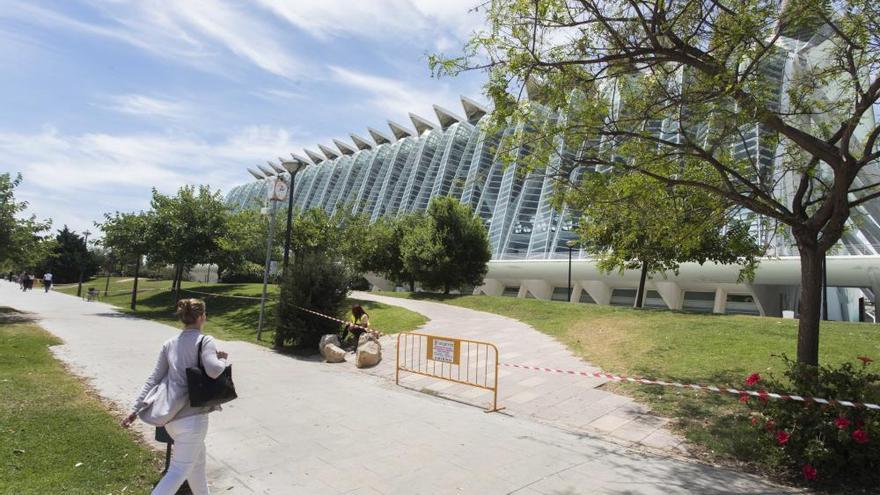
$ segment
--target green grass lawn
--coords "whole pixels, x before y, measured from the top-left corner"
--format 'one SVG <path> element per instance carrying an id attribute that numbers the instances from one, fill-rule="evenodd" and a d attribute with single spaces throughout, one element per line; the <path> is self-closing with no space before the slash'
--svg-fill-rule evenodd
<path id="1" fill-rule="evenodd" d="M 235 284 L 184 282 L 182 296 L 203 298 L 207 303 L 208 321 L 205 332 L 224 340 L 241 340 L 268 346 L 272 344 L 274 329 L 274 300 L 278 294 L 278 286 L 269 285 L 266 309 L 266 322 L 261 341 L 255 340 L 259 316 L 259 301 L 255 299 L 241 299 L 227 296 L 242 296 L 252 298 L 260 298 L 263 284 L 253 283 Z M 137 310 L 133 311 L 129 307 L 133 282 L 130 278 L 111 277 L 107 297 L 103 297 L 105 282 L 103 278 L 89 281 L 83 284 L 83 295 L 91 286 L 100 291 L 100 300 L 113 305 L 127 313 L 175 326 L 180 325 L 174 315 L 174 302 L 169 280 L 139 280 Z M 370 315 L 371 325 L 387 333 L 394 333 L 413 330 L 427 321 L 422 315 L 405 309 L 373 302 L 349 299 L 349 304 L 361 304 Z M 60 292 L 75 295 L 77 287 L 73 285 L 56 288 Z"/>
<path id="2" fill-rule="evenodd" d="M 773 355 L 785 353 L 793 357 L 796 349 L 797 321 L 753 316 L 692 314 L 672 311 L 649 310 L 503 297 L 397 293 L 385 292 L 389 296 L 434 300 L 453 305 L 504 315 L 527 323 L 559 340 L 584 359 L 610 372 L 695 383 L 742 386 L 745 377 L 754 371 L 782 379 L 783 362 Z M 747 410 L 734 397 L 663 387 L 608 383 L 606 389 L 617 390 L 649 404 L 654 411 L 676 419 L 676 427 L 694 444 L 729 460 L 748 461 L 757 454 L 755 436 L 743 415 Z M 823 364 L 835 364 L 854 360 L 857 355 L 868 355 L 880 361 L 880 325 L 862 323 L 822 322 L 820 359 Z"/>
<path id="3" fill-rule="evenodd" d="M 116 418 L 52 357 L 47 347 L 61 342 L 30 322 L 24 315 L 0 306 L 0 429 L 0 492 L 7 494 L 136 494 L 149 492 L 161 469 L 160 456 L 138 441 L 135 434 L 120 427 Z"/>

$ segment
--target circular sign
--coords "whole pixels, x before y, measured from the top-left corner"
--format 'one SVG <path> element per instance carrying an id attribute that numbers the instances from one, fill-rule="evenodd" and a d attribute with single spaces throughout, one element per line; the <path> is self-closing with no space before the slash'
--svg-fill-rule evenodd
<path id="1" fill-rule="evenodd" d="M 288 186 L 285 181 L 280 179 L 276 179 L 272 191 L 270 200 L 281 201 L 286 200 L 289 190 Z"/>

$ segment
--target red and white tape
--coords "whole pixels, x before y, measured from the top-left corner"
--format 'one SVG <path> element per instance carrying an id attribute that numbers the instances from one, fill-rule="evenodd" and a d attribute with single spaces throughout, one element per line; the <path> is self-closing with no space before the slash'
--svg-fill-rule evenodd
<path id="1" fill-rule="evenodd" d="M 807 403 L 813 403 L 829 405 L 837 405 L 847 407 L 880 410 L 880 405 L 871 403 L 865 403 L 854 401 L 821 398 L 791 394 L 775 393 L 763 391 L 746 390 L 710 385 L 686 384 L 639 377 L 630 377 L 623 375 L 616 375 L 601 371 L 594 372 L 566 370 L 508 363 L 500 363 L 501 366 L 546 372 L 601 378 L 616 381 L 675 387 L 685 389 L 691 389 L 719 393 L 728 393 L 734 395 L 756 397 L 762 399 L 789 400 Z"/>
<path id="2" fill-rule="evenodd" d="M 801 395 L 738 389 L 711 385 L 687 384 L 640 377 L 633 377 L 600 371 L 595 372 L 567 370 L 510 363 L 498 363 L 502 366 L 536 371 L 601 378 L 615 381 L 665 386 L 741 396 L 756 397 L 760 399 L 788 400 L 809 403 L 876 410 L 880 410 L 880 405 L 855 401 L 828 399 Z M 343 320 L 302 307 L 296 306 L 299 310 L 343 324 L 351 323 Z M 374 333 L 381 334 L 381 332 L 375 329 L 352 324 L 350 326 Z M 224 297 L 237 297 L 247 299 L 260 299 L 241 296 L 233 296 L 217 294 L 202 293 L 208 295 Z M 189 292 L 201 293 L 195 291 L 185 290 Z"/>
<path id="3" fill-rule="evenodd" d="M 303 307 L 295 306 L 299 310 L 319 316 L 342 324 L 346 324 L 352 326 L 350 327 L 356 328 L 379 335 L 383 333 L 382 332 L 374 328 L 365 327 L 358 325 L 353 324 L 337 318 L 314 311 Z"/>

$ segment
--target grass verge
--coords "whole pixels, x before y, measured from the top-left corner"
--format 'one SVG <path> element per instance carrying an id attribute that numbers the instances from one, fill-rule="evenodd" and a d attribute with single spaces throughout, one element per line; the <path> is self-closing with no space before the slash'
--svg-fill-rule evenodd
<path id="1" fill-rule="evenodd" d="M 102 494 L 147 493 L 160 475 L 160 456 L 139 442 L 135 434 L 122 429 L 100 401 L 92 396 L 78 380 L 70 375 L 48 350 L 48 346 L 59 344 L 58 340 L 29 321 L 27 316 L 0 306 L 0 435 L 0 492 L 12 494 Z"/>
<path id="2" fill-rule="evenodd" d="M 256 333 L 259 316 L 259 302 L 256 298 L 261 296 L 262 284 L 254 283 L 225 284 L 221 283 L 208 284 L 193 282 L 183 282 L 184 296 L 203 298 L 207 303 L 208 321 L 205 332 L 224 340 L 246 341 L 271 347 L 274 331 L 274 300 L 278 294 L 278 287 L 269 284 L 265 312 L 266 321 L 261 341 L 257 341 Z M 137 310 L 130 310 L 130 302 L 133 283 L 131 278 L 110 277 L 108 295 L 104 298 L 105 279 L 94 279 L 83 284 L 82 294 L 86 294 L 88 288 L 93 287 L 100 292 L 99 300 L 113 305 L 123 312 L 174 326 L 180 325 L 174 315 L 174 301 L 168 280 L 139 279 Z M 402 308 L 369 301 L 349 299 L 349 304 L 361 304 L 370 315 L 371 325 L 387 333 L 396 333 L 415 329 L 427 321 L 422 315 Z M 76 295 L 77 285 L 57 287 L 57 291 L 72 295 Z"/>
<path id="3" fill-rule="evenodd" d="M 609 372 L 691 383 L 741 386 L 747 374 L 757 372 L 782 379 L 783 362 L 773 355 L 795 355 L 797 336 L 797 320 L 736 315 L 711 315 L 655 310 L 636 310 L 629 308 L 488 296 L 451 296 L 385 292 L 388 296 L 429 300 L 502 315 L 520 320 L 559 340 L 584 359 Z M 604 387 L 626 394 L 650 405 L 653 410 L 675 420 L 675 428 L 699 449 L 711 453 L 716 460 L 755 465 L 764 455 L 751 426 L 745 417 L 746 409 L 733 397 L 665 387 L 612 383 Z M 880 361 L 880 326 L 867 323 L 823 322 L 820 347 L 821 364 L 834 364 L 855 360 L 856 355 L 869 355 Z"/>

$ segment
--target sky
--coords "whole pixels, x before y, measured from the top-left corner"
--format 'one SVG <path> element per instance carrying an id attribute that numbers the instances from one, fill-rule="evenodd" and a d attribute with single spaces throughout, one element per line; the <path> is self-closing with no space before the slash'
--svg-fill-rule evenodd
<path id="1" fill-rule="evenodd" d="M 485 102 L 481 92 L 484 74 L 470 73 L 454 78 L 432 79 L 426 58 L 433 53 L 457 54 L 472 32 L 483 28 L 482 12 L 472 10 L 480 0 L 0 0 L 0 171 L 24 177 L 15 197 L 29 202 L 28 215 L 53 219 L 53 229 L 67 225 L 75 231 L 92 230 L 105 212 L 148 210 L 152 187 L 170 195 L 185 184 L 208 184 L 225 194 L 231 187 L 251 180 L 245 168 L 323 144 L 331 147 L 333 138 L 349 141 L 349 132 L 368 137 L 367 126 L 386 131 L 388 118 L 412 128 L 409 111 L 436 121 L 431 105 L 436 103 L 460 114 L 459 94 Z"/>

